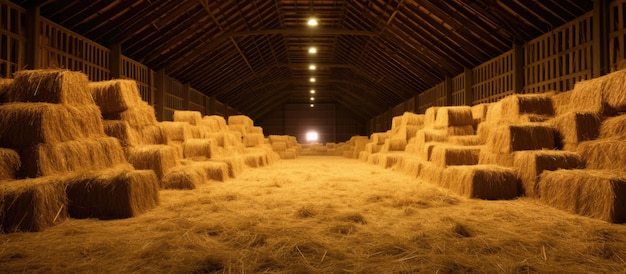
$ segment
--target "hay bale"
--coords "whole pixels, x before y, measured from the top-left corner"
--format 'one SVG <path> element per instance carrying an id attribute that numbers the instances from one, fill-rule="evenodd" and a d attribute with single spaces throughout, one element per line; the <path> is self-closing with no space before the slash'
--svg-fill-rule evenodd
<path id="1" fill-rule="evenodd" d="M 139 144 L 138 141 L 139 137 L 137 136 L 137 132 L 133 129 L 130 126 L 127 121 L 111 120 L 104 120 L 103 123 L 104 127 L 104 131 L 107 136 L 113 137 L 118 139 L 122 147 L 129 147 L 134 146 Z"/>
<path id="2" fill-rule="evenodd" d="M 94 104 L 88 85 L 88 78 L 84 73 L 65 70 L 21 70 L 14 73 L 14 80 L 11 88 L 6 93 L 6 102 L 40 102 L 58 104 L 64 104 L 76 106 L 85 106 Z"/>
<path id="3" fill-rule="evenodd" d="M 249 134 L 257 134 L 264 135 L 263 130 L 263 128 L 259 126 L 250 126 L 252 127 L 248 127 L 246 133 Z"/>
<path id="4" fill-rule="evenodd" d="M 139 104 L 142 100 L 137 83 L 133 80 L 128 80 L 117 79 L 113 80 L 94 82 L 90 82 L 88 86 L 94 101 L 100 109 L 102 113 L 113 113 L 125 111 Z"/>
<path id="5" fill-rule="evenodd" d="M 249 128 L 254 126 L 253 120 L 252 119 L 245 115 L 234 115 L 228 117 L 228 125 L 241 125 L 245 128 Z"/>
<path id="6" fill-rule="evenodd" d="M 138 142 L 138 145 L 164 145 L 169 143 L 169 137 L 165 129 L 157 124 L 153 124 L 151 125 L 146 125 L 135 129 L 136 134 Z"/>
<path id="7" fill-rule="evenodd" d="M 297 157 L 297 153 L 295 149 L 291 148 L 289 148 L 284 151 L 280 151 L 278 152 L 280 156 L 281 159 L 296 159 Z M 351 159 L 353 154 L 350 151 L 349 156 Z"/>
<path id="8" fill-rule="evenodd" d="M 611 116 L 615 113 L 615 109 L 611 108 L 603 99 L 602 91 L 602 83 L 597 81 L 582 81 L 576 83 L 573 90 L 557 94 L 552 97 L 557 115 L 560 115 L 569 112 L 587 112 L 605 115 L 606 116 Z"/>
<path id="9" fill-rule="evenodd" d="M 626 114 L 608 118 L 602 122 L 599 131 L 598 138 L 604 139 L 615 138 L 626 139 Z"/>
<path id="10" fill-rule="evenodd" d="M 514 166 L 519 171 L 521 183 L 520 186 L 521 187 L 520 192 L 526 196 L 534 198 L 538 198 L 537 187 L 537 183 L 542 172 L 546 170 L 552 171 L 559 169 L 578 169 L 585 168 L 585 163 L 583 158 L 578 153 L 563 151 L 539 150 L 535 150 L 533 151 L 522 151 L 514 153 Z"/>
<path id="11" fill-rule="evenodd" d="M 576 83 L 572 92 L 575 94 L 581 93 L 590 94 L 597 94 L 601 98 L 601 102 L 605 104 L 610 109 L 618 111 L 626 111 L 626 94 L 623 92 L 626 87 L 626 70 L 620 70 L 592 79 L 583 81 Z"/>
<path id="12" fill-rule="evenodd" d="M 8 91 L 8 90 L 12 88 L 13 79 L 0 78 L 0 104 L 2 104 L 6 102 L 6 95 Z"/>
<path id="13" fill-rule="evenodd" d="M 424 161 L 420 158 L 416 156 L 412 155 L 404 154 L 399 157 L 396 165 L 392 169 L 394 170 L 410 176 L 413 178 L 417 178 L 419 173 L 422 168 Z"/>
<path id="14" fill-rule="evenodd" d="M 478 135 L 467 135 L 463 136 L 450 136 L 447 138 L 447 142 L 451 144 L 463 146 L 471 146 L 484 145 L 483 139 Z"/>
<path id="15" fill-rule="evenodd" d="M 417 176 L 419 179 L 434 185 L 440 186 L 448 188 L 446 178 L 445 180 L 444 174 L 445 168 L 442 168 L 430 162 L 424 161 L 422 165 Z"/>
<path id="16" fill-rule="evenodd" d="M 101 137 L 104 136 L 104 130 L 99 111 L 96 106 L 75 107 L 67 105 L 43 103 L 8 103 L 0 106 L 0 144 L 5 147 L 16 148 L 31 146 L 41 143 L 47 143 L 51 144 L 83 138 Z"/>
<path id="17" fill-rule="evenodd" d="M 249 167 L 256 168 L 265 166 L 268 164 L 268 160 L 267 153 L 266 153 L 260 151 L 256 152 L 248 152 L 243 156 L 244 158 L 245 165 Z"/>
<path id="18" fill-rule="evenodd" d="M 65 190 L 67 177 L 55 176 L 46 177 L 31 179 L 26 179 L 0 183 L 0 229 L 4 232 L 16 232 L 20 231 L 29 232 L 37 232 L 60 223 L 67 219 L 67 196 Z"/>
<path id="19" fill-rule="evenodd" d="M 401 126 L 402 118 L 402 117 L 401 115 L 399 116 L 392 117 L 392 121 L 391 132 L 394 133 L 398 130 L 397 129 Z"/>
<path id="20" fill-rule="evenodd" d="M 159 204 L 159 181 L 155 173 L 151 170 L 134 170 L 128 165 L 122 165 L 117 167 L 96 171 L 73 179 L 68 182 L 66 191 L 69 202 L 68 211 L 70 217 L 77 218 L 118 219 L 135 217 L 155 207 Z"/>
<path id="21" fill-rule="evenodd" d="M 271 143 L 278 142 L 283 142 L 287 143 L 289 140 L 289 136 L 285 135 L 269 135 L 269 139 Z"/>
<path id="22" fill-rule="evenodd" d="M 20 155 L 14 150 L 6 148 L 0 148 L 0 180 L 13 180 L 17 178 L 16 176 L 19 169 L 21 165 Z"/>
<path id="23" fill-rule="evenodd" d="M 162 179 L 162 188 L 167 189 L 185 189 L 189 190 L 194 189 L 198 186 L 204 183 L 205 177 L 201 169 L 196 167 L 188 166 L 179 166 L 175 167 L 168 171 Z"/>
<path id="24" fill-rule="evenodd" d="M 244 125 L 238 124 L 234 124 L 232 125 L 228 125 L 229 130 L 237 133 L 243 135 L 247 132 L 247 127 Z"/>
<path id="25" fill-rule="evenodd" d="M 441 107 L 437 109 L 436 119 L 433 126 L 436 128 L 444 128 L 452 126 L 462 126 L 473 125 L 473 120 L 471 108 L 468 106 L 455 106 L 453 107 Z"/>
<path id="26" fill-rule="evenodd" d="M 482 122 L 486 121 L 487 114 L 489 107 L 492 104 L 488 103 L 482 103 L 477 105 L 471 106 L 471 111 L 474 124 L 475 125 Z"/>
<path id="27" fill-rule="evenodd" d="M 397 138 L 393 137 L 395 138 L 390 138 L 386 140 L 385 139 L 385 143 L 381 148 L 380 152 L 399 151 L 404 151 L 407 144 L 407 140 L 404 138 Z M 355 146 L 355 150 L 357 150 L 356 148 Z M 364 150 L 366 149 L 364 146 Z"/>
<path id="28" fill-rule="evenodd" d="M 381 153 L 377 153 L 368 155 L 367 156 L 366 162 L 369 164 L 374 165 L 378 165 L 379 161 L 380 163 Z"/>
<path id="29" fill-rule="evenodd" d="M 497 121 L 518 122 L 523 115 L 529 115 L 551 116 L 555 114 L 551 97 L 553 93 L 546 93 L 542 94 L 516 94 L 507 96 L 496 103 L 492 104 L 487 113 L 487 117 L 486 121 L 499 122 Z"/>
<path id="30" fill-rule="evenodd" d="M 432 159 L 432 152 L 436 146 L 443 145 L 444 145 L 444 143 L 438 142 L 428 142 L 426 143 L 425 143 L 421 146 L 416 148 L 417 150 L 417 156 L 421 158 L 422 160 L 427 161 L 431 161 Z"/>
<path id="31" fill-rule="evenodd" d="M 579 143 L 578 147 L 576 148 L 576 152 L 583 156 L 587 163 L 586 167 L 590 169 L 621 170 L 626 170 L 626 151 L 624 151 L 626 147 L 626 141 L 619 139 L 601 139 L 599 140 L 587 141 Z"/>
<path id="32" fill-rule="evenodd" d="M 542 173 L 539 183 L 540 201 L 550 206 L 577 214 L 594 218 L 614 223 L 626 223 L 626 174 L 622 171 L 615 171 L 609 172 L 605 171 L 583 170 L 558 170 L 556 171 L 546 171 Z"/>
<path id="33" fill-rule="evenodd" d="M 388 133 L 384 132 L 379 132 L 377 133 L 372 133 L 370 138 L 373 144 L 382 145 L 384 144 L 386 139 L 390 137 L 390 136 Z"/>
<path id="34" fill-rule="evenodd" d="M 199 111 L 179 110 L 175 110 L 173 116 L 173 121 L 176 122 L 186 122 L 192 125 L 199 125 L 201 120 L 202 120 L 202 115 Z"/>
<path id="35" fill-rule="evenodd" d="M 130 148 L 128 151 L 128 162 L 132 164 L 135 169 L 152 170 L 156 173 L 157 177 L 160 179 L 171 169 L 177 165 L 177 157 L 178 153 L 175 147 L 164 145 L 143 145 Z"/>
<path id="36" fill-rule="evenodd" d="M 243 144 L 247 147 L 255 147 L 260 145 L 263 144 L 264 140 L 264 138 L 263 134 L 255 133 L 247 133 L 243 135 Z"/>
<path id="37" fill-rule="evenodd" d="M 431 161 L 436 165 L 440 167 L 444 167 L 458 165 L 474 165 L 478 164 L 480 149 L 481 151 L 481 147 L 468 147 L 460 146 L 442 145 L 438 145 L 433 147 L 431 155 Z"/>
<path id="38" fill-rule="evenodd" d="M 192 134 L 191 130 L 192 126 L 188 123 L 184 122 L 163 121 L 158 123 L 158 126 L 161 127 L 171 141 L 176 141 L 183 142 L 188 139 L 192 138 Z"/>
<path id="39" fill-rule="evenodd" d="M 496 153 L 510 153 L 515 151 L 528 150 L 553 149 L 555 148 L 555 130 L 550 126 L 535 124 L 521 124 L 519 125 L 501 125 L 495 128 L 493 133 L 487 138 L 486 146 Z"/>
<path id="40" fill-rule="evenodd" d="M 211 161 L 223 162 L 227 164 L 227 168 L 229 177 L 232 178 L 237 178 L 243 171 L 246 165 L 245 164 L 245 159 L 243 156 L 239 155 L 233 155 L 235 156 L 211 158 Z"/>
<path id="41" fill-rule="evenodd" d="M 478 165 L 497 165 L 505 167 L 514 167 L 514 153 L 501 153 L 490 151 L 492 150 L 485 147 L 479 152 L 479 156 Z"/>
<path id="42" fill-rule="evenodd" d="M 378 160 L 378 165 L 382 167 L 383 168 L 388 169 L 393 167 L 397 164 L 399 160 L 403 155 L 403 154 L 397 152 L 395 153 L 381 153 Z"/>
<path id="43" fill-rule="evenodd" d="M 570 112 L 558 116 L 550 121 L 549 124 L 553 126 L 556 130 L 556 147 L 568 150 L 574 150 L 579 142 L 595 139 L 599 136 L 599 129 L 602 122 L 602 117 L 595 113 Z"/>
<path id="44" fill-rule="evenodd" d="M 372 143 L 367 143 L 364 150 L 365 151 L 369 153 L 378 153 L 381 149 L 383 145 L 380 145 Z"/>
<path id="45" fill-rule="evenodd" d="M 225 118 L 221 116 L 217 115 L 208 115 L 210 116 L 204 116 L 202 119 L 203 121 L 207 121 L 210 126 L 212 131 L 220 131 L 228 129 L 227 124 Z"/>
<path id="46" fill-rule="evenodd" d="M 425 115 L 421 114 L 417 114 L 410 112 L 404 112 L 401 118 L 400 124 L 404 126 L 414 126 L 423 127 L 425 118 Z"/>
<path id="47" fill-rule="evenodd" d="M 516 172 L 512 169 L 493 165 L 476 165 L 472 166 L 454 166 L 446 168 L 443 176 L 446 184 L 450 190 L 464 197 L 491 200 L 512 199 L 518 196 L 518 180 Z"/>
<path id="48" fill-rule="evenodd" d="M 184 158 L 199 157 L 203 157 L 210 158 L 216 154 L 216 150 L 217 146 L 215 145 L 215 141 L 211 139 L 187 139 L 183 144 L 183 154 Z"/>
<path id="49" fill-rule="evenodd" d="M 427 108 L 424 115 L 424 126 L 426 127 L 430 127 L 434 126 L 438 112 L 439 107 L 430 107 L 428 108 Z"/>
<path id="50" fill-rule="evenodd" d="M 468 125 L 464 126 L 450 126 L 446 128 L 444 128 L 447 132 L 448 137 L 449 136 L 459 136 L 474 135 L 476 134 L 473 125 Z"/>
<path id="51" fill-rule="evenodd" d="M 278 152 L 282 152 L 287 150 L 287 142 L 275 141 L 271 144 L 273 151 Z"/>
<path id="52" fill-rule="evenodd" d="M 426 128 L 419 130 L 416 134 L 414 141 L 418 150 L 422 149 L 426 143 L 433 142 L 444 142 L 446 141 L 448 137 L 447 135 L 447 131 L 443 130 Z"/>
<path id="53" fill-rule="evenodd" d="M 205 180 L 210 181 L 218 181 L 222 182 L 226 181 L 229 177 L 228 172 L 228 164 L 224 162 L 210 161 L 202 160 L 204 161 L 195 161 L 191 161 L 183 162 L 185 167 L 199 170 L 203 176 Z"/>
<path id="54" fill-rule="evenodd" d="M 81 139 L 74 141 L 51 144 L 41 144 L 31 147 L 25 149 L 20 152 L 22 163 L 19 173 L 20 178 L 28 177 L 32 178 L 53 175 L 60 175 L 68 173 L 102 169 L 112 167 L 126 162 L 123 150 L 118 140 L 112 137 L 102 137 L 91 139 Z"/>
<path id="55" fill-rule="evenodd" d="M 115 113 L 109 113 L 103 114 L 103 118 L 107 120 L 118 120 L 127 121 L 131 127 L 136 128 L 140 128 L 145 126 L 154 125 L 157 123 L 154 108 L 146 103 L 142 101 L 137 105 L 124 111 Z"/>

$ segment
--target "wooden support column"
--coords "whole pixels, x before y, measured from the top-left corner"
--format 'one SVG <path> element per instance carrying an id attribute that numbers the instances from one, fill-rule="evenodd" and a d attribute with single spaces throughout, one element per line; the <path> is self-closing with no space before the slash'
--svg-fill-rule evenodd
<path id="1" fill-rule="evenodd" d="M 112 79 L 117 79 L 122 78 L 123 70 L 122 64 L 122 60 L 121 43 L 116 43 L 112 45 L 111 44 L 110 50 L 111 48 L 111 52 L 109 56 L 109 63 L 110 75 Z"/>
<path id="2" fill-rule="evenodd" d="M 524 83 L 524 51 L 522 46 L 514 42 L 513 47 L 513 91 L 515 94 L 519 94 L 523 93 L 525 84 Z"/>
<path id="3" fill-rule="evenodd" d="M 39 5 L 27 9 L 26 14 L 26 41 L 25 64 L 26 69 L 40 69 L 42 62 L 41 63 L 40 36 L 41 31 L 40 28 L 40 6 Z"/>
<path id="4" fill-rule="evenodd" d="M 452 77 L 451 77 L 448 75 L 447 75 L 444 80 L 444 86 L 446 97 L 446 106 L 452 106 L 453 104 L 453 90 Z"/>
<path id="5" fill-rule="evenodd" d="M 469 68 L 465 68 L 464 73 L 464 85 L 465 95 L 464 97 L 465 105 L 470 106 L 474 105 L 474 99 L 473 84 L 474 86 L 473 79 L 473 70 Z"/>
<path id="6" fill-rule="evenodd" d="M 609 28 L 610 24 L 609 20 L 610 8 L 609 6 L 610 0 L 594 0 L 592 21 L 593 29 L 592 28 L 593 38 L 592 46 L 593 54 L 593 62 L 592 73 L 594 78 L 607 74 L 610 70 L 609 65 L 609 49 L 608 44 L 609 38 Z"/>
<path id="7" fill-rule="evenodd" d="M 184 86 L 183 99 L 183 109 L 185 110 L 189 110 L 190 108 L 190 97 L 191 89 L 189 84 L 185 84 Z"/>
<path id="8" fill-rule="evenodd" d="M 415 112 L 416 114 L 420 114 L 420 98 L 418 93 L 416 96 L 415 94 L 414 101 L 414 106 Z"/>
<path id="9" fill-rule="evenodd" d="M 165 74 L 164 69 L 159 69 L 155 74 L 155 103 L 154 107 L 156 112 L 156 117 L 158 121 L 164 121 L 164 114 L 165 94 L 164 90 L 165 82 Z"/>

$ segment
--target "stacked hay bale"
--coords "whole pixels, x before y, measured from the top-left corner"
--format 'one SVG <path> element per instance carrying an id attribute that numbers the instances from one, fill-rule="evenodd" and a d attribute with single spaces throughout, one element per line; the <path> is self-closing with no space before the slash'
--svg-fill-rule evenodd
<path id="1" fill-rule="evenodd" d="M 358 159 L 361 152 L 365 150 L 365 146 L 369 143 L 369 137 L 367 136 L 352 136 L 345 144 L 342 148 L 342 156 L 346 158 Z"/>
<path id="2" fill-rule="evenodd" d="M 270 135 L 269 140 L 271 147 L 273 151 L 278 153 L 281 159 L 294 159 L 300 155 L 302 147 L 297 143 L 296 137 L 287 135 Z"/>
<path id="3" fill-rule="evenodd" d="M 123 218 L 135 216 L 157 205 L 159 184 L 154 173 L 135 170 L 126 161 L 122 147 L 117 139 L 106 136 L 99 108 L 95 105 L 89 90 L 87 76 L 81 73 L 62 70 L 17 71 L 14 80 L 6 90 L 5 95 L 6 103 L 0 106 L 0 146 L 11 150 L 1 149 L 0 157 L 8 161 L 2 164 L 2 178 L 10 180 L 0 185 L 0 200 L 4 201 L 4 206 L 0 208 L 0 227 L 5 231 L 39 231 L 62 221 L 68 217 Z"/>

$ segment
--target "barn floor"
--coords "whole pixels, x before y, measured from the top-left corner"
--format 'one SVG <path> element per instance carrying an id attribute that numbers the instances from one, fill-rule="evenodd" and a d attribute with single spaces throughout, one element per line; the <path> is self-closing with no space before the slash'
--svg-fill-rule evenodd
<path id="1" fill-rule="evenodd" d="M 487 273 L 530 273 L 534 272 L 583 273 L 625 272 L 626 268 L 626 225 L 618 225 L 566 213 L 525 198 L 509 201 L 487 201 L 466 199 L 399 173 L 346 158 L 309 156 L 291 160 L 282 160 L 267 167 L 247 170 L 237 178 L 222 183 L 212 182 L 192 191 L 170 190 L 161 191 L 161 206 L 136 218 L 110 221 L 72 219 L 39 233 L 0 234 L 0 272 L 91 272 L 110 273 L 147 272 L 218 273 L 249 273 L 268 272 L 277 273 L 328 272 L 390 273 L 407 272 L 446 273 L 472 272 Z"/>

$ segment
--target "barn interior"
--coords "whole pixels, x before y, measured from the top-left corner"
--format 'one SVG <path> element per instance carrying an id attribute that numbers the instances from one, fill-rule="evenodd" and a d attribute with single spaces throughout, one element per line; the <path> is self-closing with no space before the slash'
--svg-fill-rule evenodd
<path id="1" fill-rule="evenodd" d="M 626 0 L 559 0 L 537 1 L 503 0 L 329 0 L 213 1 L 207 0 L 69 1 L 47 0 L 0 0 L 0 272 L 213 273 L 580 273 L 617 273 L 626 268 Z"/>

